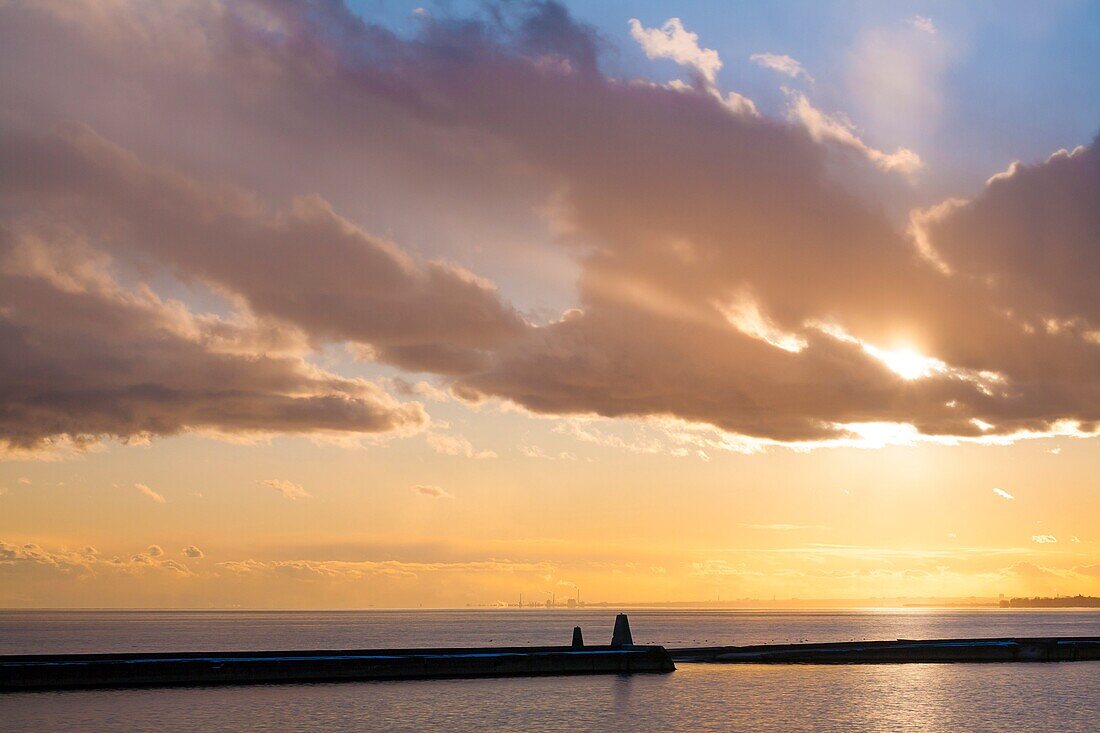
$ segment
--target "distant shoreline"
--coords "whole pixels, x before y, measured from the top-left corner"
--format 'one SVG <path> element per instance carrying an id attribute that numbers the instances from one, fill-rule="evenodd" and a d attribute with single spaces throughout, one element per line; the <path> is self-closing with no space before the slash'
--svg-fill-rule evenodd
<path id="1" fill-rule="evenodd" d="M 1100 597 L 1092 597 L 1079 595 L 1071 597 L 1051 597 L 1015 598 L 1000 601 L 999 607 L 1008 609 L 1017 608 L 1095 608 L 1100 609 Z"/>

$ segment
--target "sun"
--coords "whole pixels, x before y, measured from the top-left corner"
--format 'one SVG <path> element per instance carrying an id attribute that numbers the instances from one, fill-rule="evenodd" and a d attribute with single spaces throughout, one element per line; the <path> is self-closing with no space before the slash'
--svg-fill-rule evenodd
<path id="1" fill-rule="evenodd" d="M 907 381 L 911 381 L 929 377 L 946 369 L 946 364 L 940 360 L 921 354 L 911 347 L 902 347 L 891 350 L 886 350 L 864 344 L 865 350 L 880 361 L 889 369 Z"/>

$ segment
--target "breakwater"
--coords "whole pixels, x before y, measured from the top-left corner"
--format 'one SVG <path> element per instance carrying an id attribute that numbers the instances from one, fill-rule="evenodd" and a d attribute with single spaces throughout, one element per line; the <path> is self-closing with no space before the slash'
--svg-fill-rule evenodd
<path id="1" fill-rule="evenodd" d="M 607 646 L 585 646 L 579 626 L 573 630 L 571 646 L 340 650 L 22 655 L 0 656 L 0 692 L 90 688 L 262 684 L 285 683 L 594 674 L 619 674 L 674 671 L 674 664 L 663 646 L 634 645 L 627 615 L 617 615 L 611 641 Z"/>
<path id="2" fill-rule="evenodd" d="M 404 649 L 21 655 L 0 656 L 0 692 L 91 688 L 250 684 L 596 674 L 620 674 L 675 671 L 675 663 L 844 664 L 970 662 L 1060 662 L 1100 660 L 1100 637 L 908 640 L 672 648 L 634 644 L 626 615 L 618 615 L 610 645 L 585 646 L 580 628 L 574 628 L 571 646 Z"/>
<path id="3" fill-rule="evenodd" d="M 0 657 L 0 691 L 47 690 L 87 688 L 351 681 L 587 674 L 614 674 L 673 671 L 674 665 L 666 650 L 660 646 L 592 647 L 500 647 L 457 649 L 411 649 L 143 654 L 33 655 Z"/>
<path id="4" fill-rule="evenodd" d="M 684 662 L 794 664 L 849 664 L 922 662 L 929 663 L 1059 662 L 1100 660 L 1100 637 L 1062 637 L 1058 638 L 1019 638 L 912 640 L 766 645 L 676 648 L 668 650 L 675 662 Z"/>

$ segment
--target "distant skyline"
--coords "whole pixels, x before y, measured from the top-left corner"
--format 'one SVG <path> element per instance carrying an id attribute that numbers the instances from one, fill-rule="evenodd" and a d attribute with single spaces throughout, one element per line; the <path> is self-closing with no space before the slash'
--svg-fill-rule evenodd
<path id="1" fill-rule="evenodd" d="M 160 4 L 123 0 L 0 2 L 0 607 L 261 608 L 454 607 L 585 593 L 586 601 L 665 602 L 728 598 L 938 598 L 1100 594 L 1100 93 L 1097 3 L 797 2 L 441 2 L 202 0 Z"/>

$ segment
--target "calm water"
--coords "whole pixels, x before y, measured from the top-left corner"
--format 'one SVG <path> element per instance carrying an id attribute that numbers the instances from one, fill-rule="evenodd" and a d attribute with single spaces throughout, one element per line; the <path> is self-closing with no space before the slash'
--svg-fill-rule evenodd
<path id="1" fill-rule="evenodd" d="M 345 730 L 542 731 L 630 730 L 634 733 L 671 730 L 776 731 L 1095 731 L 1100 717 L 1100 662 L 1067 664 L 821 666 L 730 666 L 681 664 L 677 672 L 667 675 L 291 685 L 254 687 L 31 693 L 0 696 L 0 731 L 341 731 Z M 292 613 L 0 612 L 0 653 L 159 650 L 301 649 L 391 646 L 567 643 L 573 625 L 581 625 L 590 644 L 611 638 L 612 610 L 514 611 L 381 611 L 346 613 Z M 1100 612 L 980 611 L 769 612 L 640 610 L 629 613 L 636 642 L 674 645 L 1013 635 L 1100 635 Z"/>

